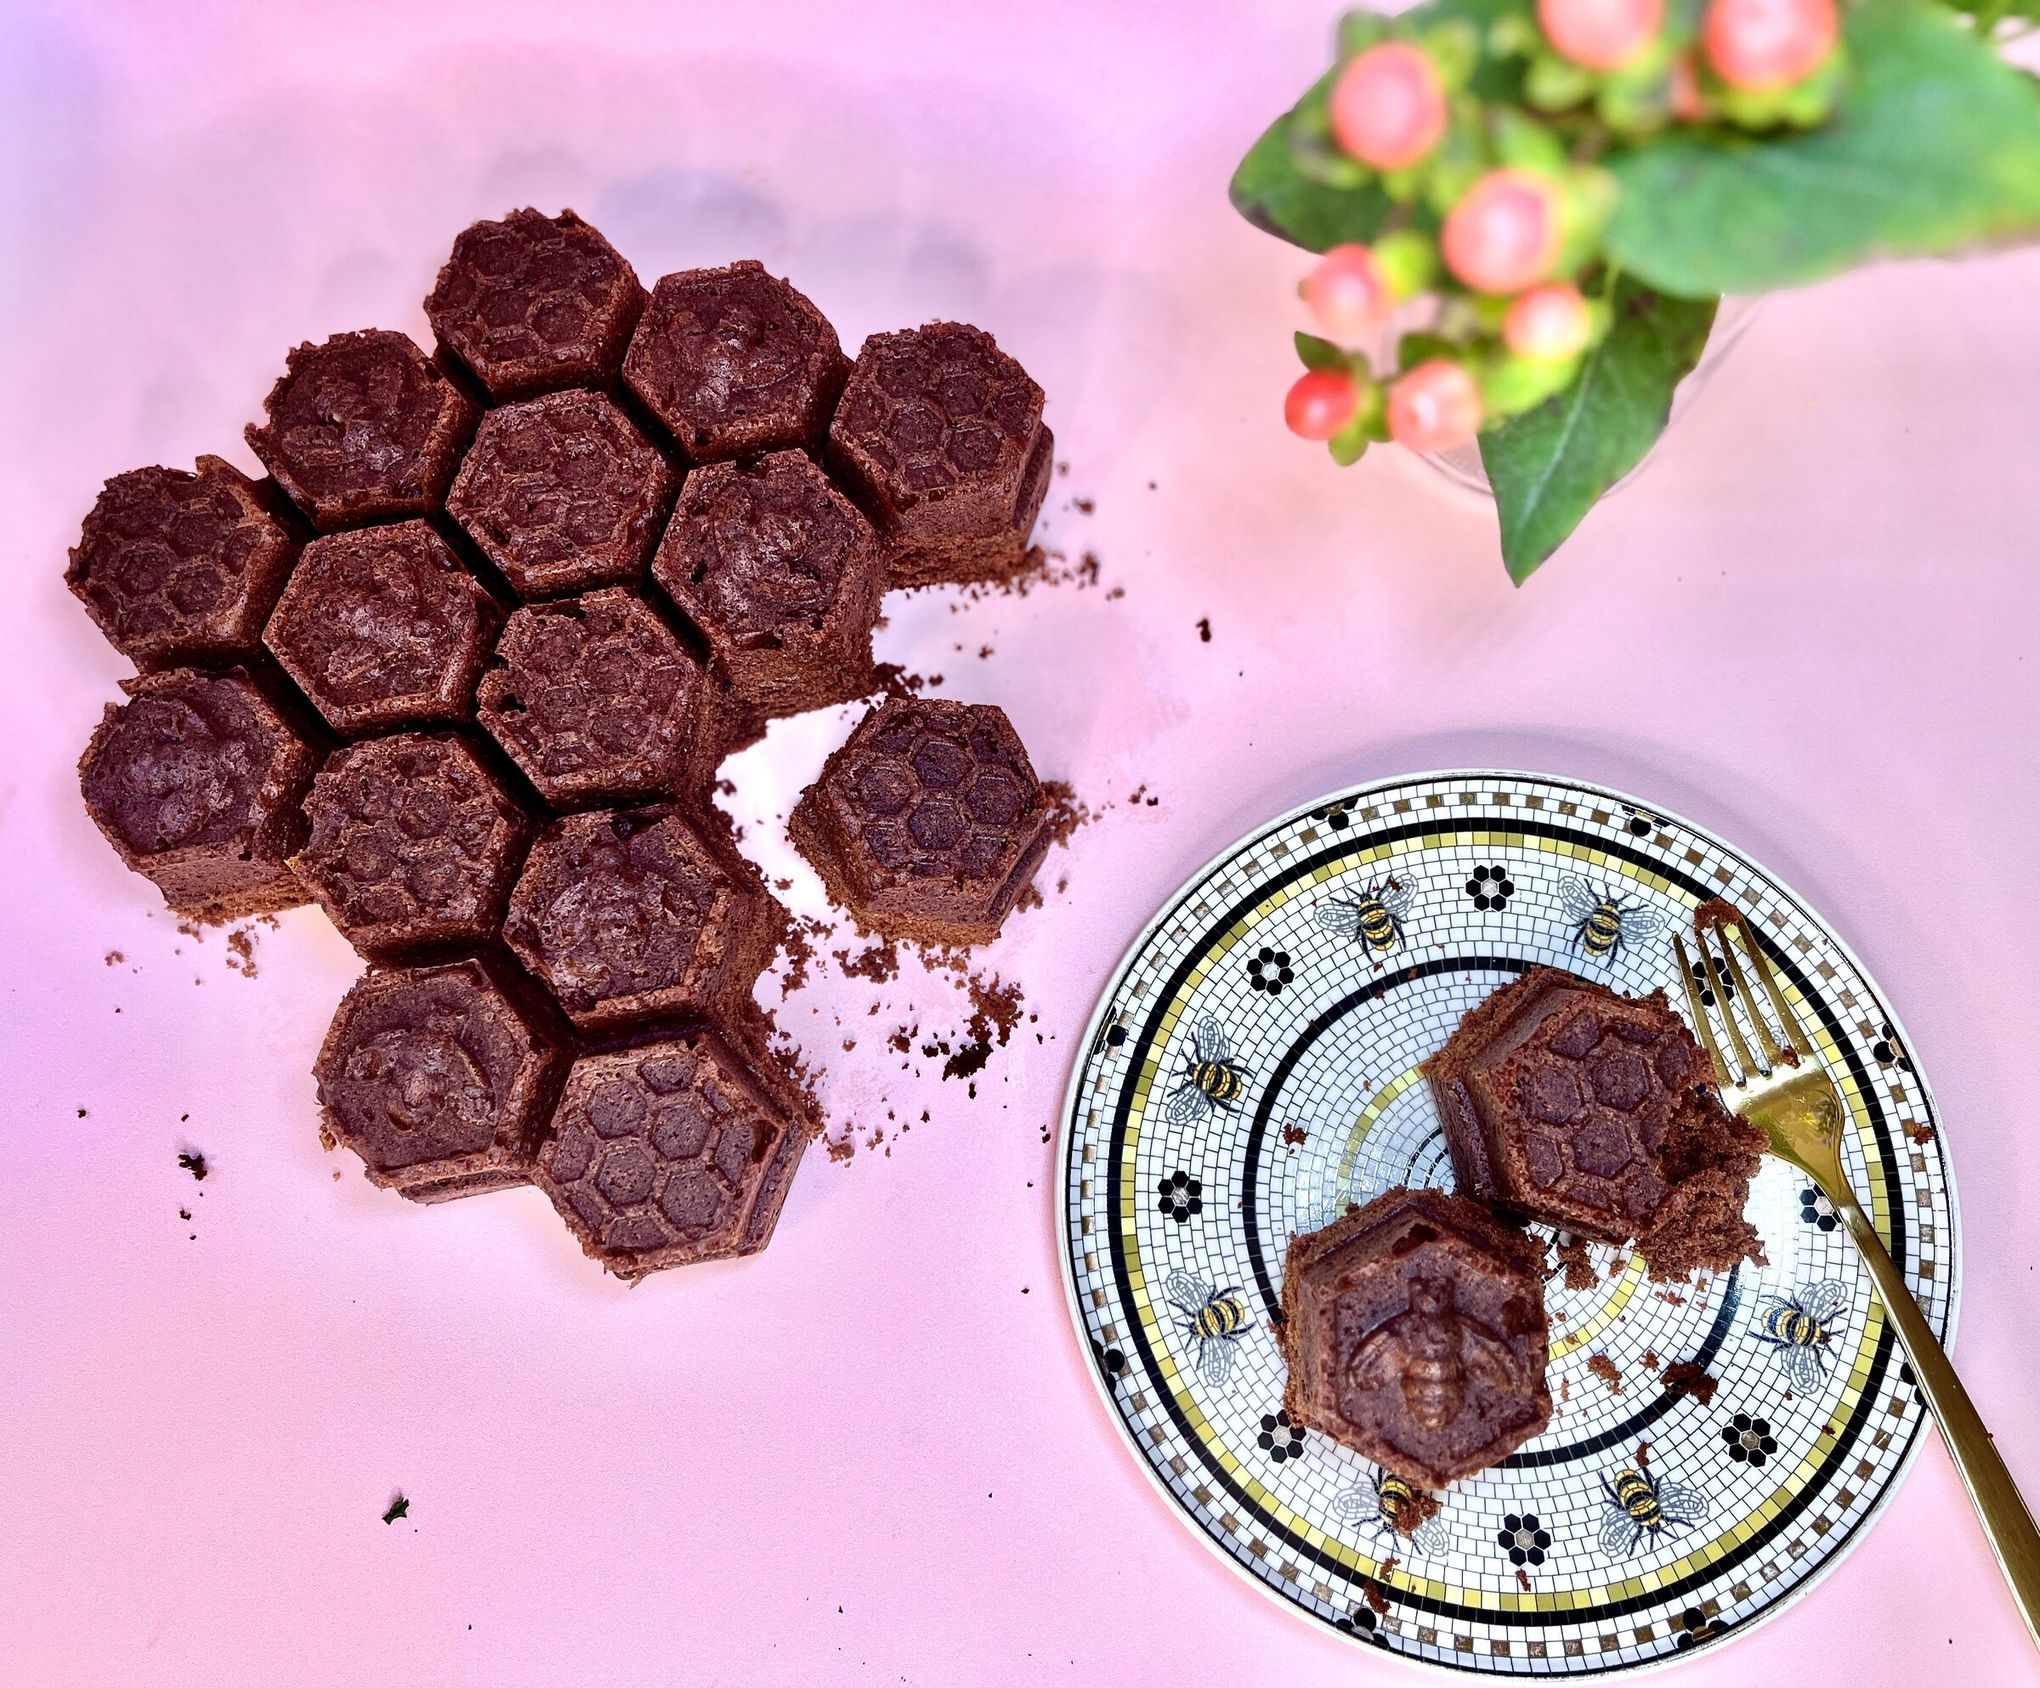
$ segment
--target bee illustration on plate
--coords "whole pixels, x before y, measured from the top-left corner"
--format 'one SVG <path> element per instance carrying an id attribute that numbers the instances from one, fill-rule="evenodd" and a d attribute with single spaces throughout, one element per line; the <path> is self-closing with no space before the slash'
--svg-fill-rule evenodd
<path id="1" fill-rule="evenodd" d="M 1611 1555 L 1626 1557 L 1647 1537 L 1654 1543 L 1663 1533 L 1678 1533 L 1706 1519 L 1710 1504 L 1702 1492 L 1685 1484 L 1655 1478 L 1635 1468 L 1626 1466 L 1611 1480 L 1601 1481 L 1607 1504 L 1599 1532 L 1600 1546 Z"/>
<path id="2" fill-rule="evenodd" d="M 1573 924 L 1574 944 L 1593 960 L 1611 959 L 1625 944 L 1638 945 L 1656 935 L 1664 927 L 1664 917 L 1641 906 L 1640 897 L 1617 897 L 1579 877 L 1569 875 L 1561 881 L 1561 905 L 1567 920 Z"/>
<path id="3" fill-rule="evenodd" d="M 1838 1280 L 1825 1280 L 1788 1297 L 1766 1296 L 1752 1337 L 1773 1350 L 1789 1381 L 1800 1391 L 1811 1393 L 1819 1389 L 1829 1364 L 1832 1339 L 1840 1333 L 1840 1317 L 1852 1299 L 1847 1285 Z"/>
<path id="4" fill-rule="evenodd" d="M 1165 1115 L 1171 1123 L 1183 1124 L 1194 1118 L 1208 1120 L 1214 1112 L 1235 1112 L 1251 1072 L 1232 1061 L 1227 1038 L 1215 1017 L 1207 1014 L 1198 1024 L 1192 1037 L 1193 1055 L 1185 1062 L 1183 1073 L 1170 1091 Z"/>
<path id="5" fill-rule="evenodd" d="M 1179 1269 L 1168 1274 L 1164 1286 L 1167 1299 L 1181 1316 L 1182 1331 L 1196 1342 L 1195 1368 L 1213 1386 L 1222 1386 L 1229 1376 L 1233 1345 L 1247 1331 L 1253 1329 L 1237 1287 L 1213 1288 L 1207 1281 Z"/>
<path id="6" fill-rule="evenodd" d="M 1392 951 L 1404 938 L 1404 917 L 1413 901 L 1415 888 L 1393 877 L 1363 887 L 1356 897 L 1334 899 L 1319 906 L 1316 919 L 1321 928 L 1337 936 L 1359 944 L 1378 956 Z"/>
<path id="7" fill-rule="evenodd" d="M 1399 1379 L 1410 1415 L 1424 1427 L 1436 1430 L 1451 1424 L 1463 1409 L 1469 1380 L 1499 1390 L 1511 1387 L 1520 1368 L 1510 1348 L 1483 1325 L 1456 1313 L 1451 1281 L 1417 1276 L 1409 1282 L 1409 1309 L 1388 1321 L 1358 1344 L 1348 1368 L 1349 1377 L 1362 1389 L 1374 1389 Z"/>
<path id="8" fill-rule="evenodd" d="M 1405 1479 L 1378 1467 L 1370 1483 L 1351 1487 L 1334 1498 L 1330 1506 L 1338 1516 L 1372 1531 L 1378 1540 L 1386 1537 L 1391 1544 L 1398 1536 L 1407 1540 L 1414 1552 L 1435 1556 L 1443 1551 L 1450 1534 L 1436 1513 L 1408 1530 L 1408 1520 L 1422 1507 L 1423 1495 Z"/>

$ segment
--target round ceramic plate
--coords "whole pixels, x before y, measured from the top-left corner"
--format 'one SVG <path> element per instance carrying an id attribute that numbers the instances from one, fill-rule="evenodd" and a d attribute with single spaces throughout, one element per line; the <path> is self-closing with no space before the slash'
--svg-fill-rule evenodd
<path id="1" fill-rule="evenodd" d="M 1891 1012 L 1842 941 L 1779 881 L 1701 828 L 1608 791 L 1540 776 L 1471 772 L 1428 775 L 1349 791 L 1259 829 L 1194 877 L 1132 945 L 1099 1006 L 1067 1099 L 1059 1203 L 1066 1284 L 1102 1390 L 1129 1445 L 1184 1518 L 1241 1572 L 1311 1619 L 1415 1661 L 1500 1675 L 1587 1675 L 1646 1665 L 1716 1641 L 1775 1610 L 1835 1562 L 1888 1495 L 1924 1429 L 1923 1409 L 1852 1248 L 1824 1200 L 1787 1166 L 1767 1160 L 1748 1207 L 1771 1262 L 1686 1286 L 1655 1286 L 1615 1248 L 1589 1251 L 1599 1282 L 1570 1290 L 1548 1243 L 1553 1424 L 1503 1464 L 1444 1492 L 1439 1516 L 1409 1540 L 1385 1523 L 1379 1469 L 1281 1413 L 1285 1368 L 1272 1337 L 1287 1242 L 1394 1184 L 1451 1186 L 1452 1170 L 1419 1064 L 1442 1045 L 1468 1009 L 1534 963 L 1567 967 L 1637 995 L 1664 987 L 1686 1009 L 1670 941 L 1702 900 L 1726 897 L 1768 932 L 1774 965 L 1851 1109 L 1845 1164 L 1937 1330 L 1951 1331 L 1960 1262 L 1954 1192 L 1931 1098 Z M 1639 914 L 1607 957 L 1587 957 L 1577 939 L 1581 896 L 1618 898 Z M 1766 1340 L 1765 1315 L 1790 1301 L 1819 1322 L 1827 1341 L 1793 1346 Z M 1236 1100 L 1219 1107 L 1187 1075 L 1212 1058 L 1242 1075 Z M 1370 898 L 1395 917 L 1385 950 L 1356 930 L 1351 906 Z M 1611 1498 L 1654 1486 L 1654 1516 L 1641 1524 Z"/>

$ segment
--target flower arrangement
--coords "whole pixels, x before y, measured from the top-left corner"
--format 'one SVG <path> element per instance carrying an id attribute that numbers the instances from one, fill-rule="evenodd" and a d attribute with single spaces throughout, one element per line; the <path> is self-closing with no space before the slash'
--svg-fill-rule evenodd
<path id="1" fill-rule="evenodd" d="M 1720 297 L 1805 284 L 1877 257 L 1936 254 L 2040 232 L 2040 90 L 2000 54 L 2008 39 L 2040 25 L 2040 0 L 1432 0 L 1396 17 L 1354 12 L 1339 27 L 1336 64 L 1247 152 L 1232 181 L 1233 204 L 1254 224 L 1322 255 L 1299 289 L 1319 333 L 1295 336 L 1304 371 L 1286 398 L 1287 425 L 1346 465 L 1383 440 L 1434 453 L 1476 442 L 1497 502 L 1504 564 L 1519 585 L 1554 552 L 1604 492 L 1639 462 L 1666 425 L 1675 388 L 1704 351 Z M 1393 368 L 1375 368 L 1366 349 L 1394 333 Z"/>

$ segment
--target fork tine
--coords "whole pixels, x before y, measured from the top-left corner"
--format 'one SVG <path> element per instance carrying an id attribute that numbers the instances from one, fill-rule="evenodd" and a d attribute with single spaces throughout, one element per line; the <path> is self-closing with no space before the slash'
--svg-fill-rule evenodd
<path id="1" fill-rule="evenodd" d="M 1733 1000 L 1741 1000 L 1764 1056 L 1766 1076 L 1786 1055 L 1758 1006 L 1736 957 L 1736 944 L 1730 940 L 1730 926 L 1719 926 L 1722 970 L 1731 988 L 1732 998 L 1723 999 L 1723 1017 L 1733 1020 Z M 1784 1035 L 1789 1039 L 1790 1033 L 1788 1029 Z"/>
<path id="2" fill-rule="evenodd" d="M 1733 1004 L 1733 1000 L 1717 964 L 1704 930 L 1696 928 L 1695 936 L 1710 989 L 1718 1006 L 1721 1019 L 1741 1064 L 1747 1083 L 1753 1076 L 1769 1076 L 1772 1069 L 1769 1063 L 1759 1061 L 1753 1054 L 1743 1035 Z"/>
<path id="3" fill-rule="evenodd" d="M 1803 1057 L 1808 1060 L 1817 1059 L 1817 1046 L 1792 1008 L 1779 985 L 1755 931 L 1746 920 L 1738 920 L 1734 924 L 1777 1018 L 1781 1029 L 1791 1047 L 1784 1052 L 1786 1058 L 1796 1064 Z M 1723 928 L 1724 949 L 1728 948 L 1728 928 Z"/>
<path id="4" fill-rule="evenodd" d="M 1675 933 L 1673 939 L 1691 1017 L 1714 1066 L 1718 1083 L 1734 1086 L 1744 1082 L 1742 1071 L 1732 1069 L 1717 1039 L 1710 1015 L 1702 999 L 1690 956 L 1683 938 Z"/>

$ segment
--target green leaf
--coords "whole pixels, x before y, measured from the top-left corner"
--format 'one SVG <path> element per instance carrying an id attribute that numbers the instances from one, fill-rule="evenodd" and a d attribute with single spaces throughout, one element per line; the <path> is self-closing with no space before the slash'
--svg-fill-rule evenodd
<path id="1" fill-rule="evenodd" d="M 1231 203 L 1251 224 L 1311 251 L 1321 252 L 1345 241 L 1370 241 L 1379 231 L 1393 204 L 1377 181 L 1356 187 L 1337 187 L 1307 178 L 1297 167 L 1290 140 L 1298 109 L 1292 109 L 1268 128 L 1240 162 L 1230 185 Z M 1299 101 L 1299 108 L 1321 96 L 1330 82 L 1329 73 Z"/>
<path id="2" fill-rule="evenodd" d="M 1942 9 L 1920 0 L 1871 0 L 1845 11 L 1845 37 L 1856 72 L 1831 123 L 1805 134 L 1756 137 L 1725 130 L 1675 131 L 1608 161 L 1622 192 L 1606 235 L 1608 253 L 1627 273 L 1663 291 L 1695 299 L 1808 283 L 1875 256 L 1941 253 L 1993 238 L 2040 232 L 2040 102 L 2032 83 Z"/>
<path id="3" fill-rule="evenodd" d="M 1343 370 L 1348 367 L 1348 356 L 1337 344 L 1298 330 L 1294 337 L 1295 346 L 1300 359 L 1307 370 L 1317 371 L 1334 369 Z"/>
<path id="4" fill-rule="evenodd" d="M 1625 277 L 1615 286 L 1613 326 L 1605 339 L 1585 355 L 1576 382 L 1538 407 L 1481 436 L 1482 459 L 1497 500 L 1504 560 L 1512 579 L 1519 585 L 1558 548 L 1607 489 L 1637 464 L 1660 435 L 1668 419 L 1674 390 L 1702 354 L 1717 302 L 1676 299 L 1654 293 Z"/>

